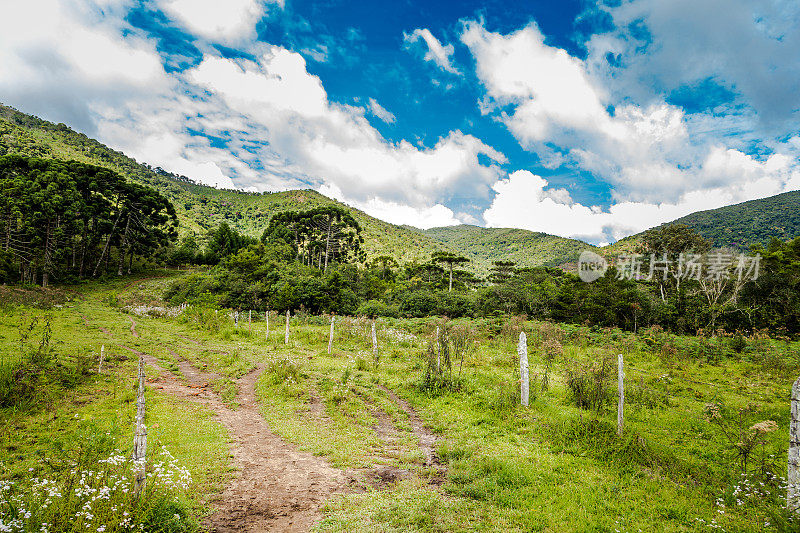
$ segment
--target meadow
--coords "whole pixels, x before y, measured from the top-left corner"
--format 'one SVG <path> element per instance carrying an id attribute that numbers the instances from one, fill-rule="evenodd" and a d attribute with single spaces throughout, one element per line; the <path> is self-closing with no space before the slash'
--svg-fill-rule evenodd
<path id="1" fill-rule="evenodd" d="M 231 437 L 211 410 L 148 384 L 147 401 L 152 495 L 136 501 L 123 491 L 124 463 L 131 450 L 135 404 L 136 350 L 152 356 L 179 381 L 187 381 L 180 368 L 187 363 L 216 377 L 209 386 L 231 410 L 238 408 L 237 380 L 253 371 L 261 371 L 255 388 L 260 410 L 272 431 L 297 448 L 314 454 L 359 480 L 352 489 L 325 502 L 317 528 L 322 531 L 723 531 L 795 530 L 784 510 L 790 385 L 800 372 L 800 343 L 760 335 L 696 337 L 675 336 L 654 327 L 636 332 L 529 321 L 522 317 L 447 320 L 434 318 L 376 320 L 377 354 L 372 349 L 371 320 L 337 316 L 332 353 L 328 354 L 330 317 L 292 314 L 288 345 L 284 341 L 284 316 L 271 316 L 268 337 L 264 315 L 241 313 L 238 328 L 227 311 L 199 301 L 183 309 L 171 307 L 161 299 L 168 286 L 185 272 L 164 272 L 56 289 L 2 288 L 0 409 L 0 520 L 12 531 L 125 531 L 127 512 L 146 530 L 195 531 L 215 509 L 215 498 L 238 473 L 230 453 Z M 93 519 L 55 520 L 62 514 L 75 517 L 86 503 L 78 498 L 24 499 L 38 487 L 74 488 L 82 483 L 101 492 L 105 483 L 108 503 L 95 498 Z M 518 335 L 527 333 L 531 380 L 530 407 L 519 406 Z M 626 378 L 625 430 L 616 434 L 616 356 L 624 354 Z M 105 345 L 106 362 L 98 373 L 100 348 Z M 158 371 L 148 366 L 148 376 L 155 380 Z"/>

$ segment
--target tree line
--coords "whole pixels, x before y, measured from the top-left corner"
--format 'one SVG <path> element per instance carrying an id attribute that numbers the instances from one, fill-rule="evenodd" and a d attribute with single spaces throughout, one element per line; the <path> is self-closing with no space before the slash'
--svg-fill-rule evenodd
<path id="1" fill-rule="evenodd" d="M 53 278 L 64 281 L 69 279 L 91 277 L 115 271 L 119 275 L 131 271 L 135 257 L 150 258 L 177 238 L 177 218 L 172 204 L 155 189 L 129 182 L 116 173 L 104 168 L 78 162 L 8 155 L 0 158 L 0 281 L 49 284 Z"/>
<path id="2" fill-rule="evenodd" d="M 174 284 L 166 296 L 180 302 L 194 299 L 213 300 L 226 307 L 259 310 L 303 309 L 312 313 L 358 314 L 371 316 L 418 317 L 441 315 L 450 317 L 524 314 L 533 318 L 631 330 L 656 325 L 677 333 L 696 333 L 719 330 L 749 332 L 766 329 L 776 334 L 795 335 L 800 331 L 800 238 L 785 242 L 774 239 L 769 245 L 752 249 L 761 256 L 761 275 L 755 280 L 739 280 L 732 270 L 716 281 L 665 276 L 631 279 L 612 266 L 594 283 L 585 283 L 575 273 L 548 267 L 519 268 L 511 261 L 496 261 L 487 279 L 480 279 L 464 267 L 468 259 L 449 252 L 434 253 L 429 261 L 401 264 L 387 255 L 366 261 L 361 247 L 360 227 L 334 209 L 320 208 L 306 212 L 291 212 L 275 215 L 260 240 L 244 238 L 225 225 L 214 231 L 204 257 L 212 256 L 218 263 L 208 272 L 196 273 Z M 646 258 L 641 270 L 648 272 L 650 256 L 677 262 L 684 253 L 710 253 L 710 243 L 685 226 L 672 225 L 653 229 L 644 236 L 638 250 Z M 329 231 L 330 223 L 347 225 L 347 231 Z"/>

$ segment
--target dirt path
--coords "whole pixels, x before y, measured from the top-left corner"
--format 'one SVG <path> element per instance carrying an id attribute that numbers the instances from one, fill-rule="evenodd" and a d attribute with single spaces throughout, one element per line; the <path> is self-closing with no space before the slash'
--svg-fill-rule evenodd
<path id="1" fill-rule="evenodd" d="M 142 354 L 147 364 L 159 369 L 161 376 L 152 386 L 165 392 L 202 404 L 213 410 L 234 439 L 232 453 L 241 473 L 213 503 L 217 510 L 206 522 L 206 527 L 212 532 L 260 532 L 264 531 L 307 532 L 321 516 L 319 509 L 322 503 L 334 494 L 344 492 L 356 482 L 354 477 L 329 465 L 324 460 L 309 453 L 301 452 L 271 432 L 259 411 L 255 393 L 255 384 L 262 369 L 247 374 L 238 381 L 240 407 L 235 411 L 228 408 L 207 388 L 195 388 L 209 381 L 212 375 L 201 372 L 188 364 L 180 366 L 185 379 L 195 387 L 183 385 L 160 366 L 155 358 L 147 354 Z M 137 355 L 142 352 L 124 347 Z"/>
<path id="2" fill-rule="evenodd" d="M 424 453 L 426 466 L 431 466 L 436 468 L 442 475 L 444 472 L 444 467 L 440 462 L 435 450 L 437 437 L 426 426 L 414 409 L 404 400 L 391 390 L 382 385 L 378 385 L 408 416 L 414 434 L 418 439 L 420 448 Z"/>
<path id="3" fill-rule="evenodd" d="M 135 321 L 132 317 L 129 317 L 131 324 L 130 330 L 132 335 L 136 338 L 139 338 L 139 334 L 136 330 L 137 323 Z"/>

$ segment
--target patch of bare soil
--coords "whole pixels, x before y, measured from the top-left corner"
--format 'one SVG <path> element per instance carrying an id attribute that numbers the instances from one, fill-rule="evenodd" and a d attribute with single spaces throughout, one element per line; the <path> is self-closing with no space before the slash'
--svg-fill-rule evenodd
<path id="1" fill-rule="evenodd" d="M 136 332 L 136 327 L 137 323 L 135 321 L 132 317 L 129 317 L 130 322 L 131 320 L 131 325 L 130 329 L 131 333 L 135 338 L 139 338 L 139 335 L 137 331 Z"/>
<path id="2" fill-rule="evenodd" d="M 420 449 L 424 452 L 426 466 L 434 467 L 440 474 L 432 481 L 436 483 L 441 481 L 445 471 L 444 465 L 442 465 L 436 452 L 436 444 L 437 436 L 427 427 L 411 405 L 385 386 L 379 384 L 378 386 L 387 393 L 394 403 L 396 403 L 407 415 L 414 434 L 418 438 Z"/>
<path id="3" fill-rule="evenodd" d="M 154 386 L 166 392 L 206 406 L 213 410 L 233 438 L 232 454 L 241 473 L 212 504 L 216 507 L 215 513 L 206 520 L 205 526 L 212 532 L 306 532 L 322 517 L 319 510 L 323 502 L 335 494 L 347 491 L 356 482 L 352 476 L 331 466 L 322 459 L 309 453 L 301 452 L 271 432 L 259 411 L 255 393 L 255 385 L 261 369 L 244 376 L 238 381 L 239 395 L 239 408 L 235 411 L 227 408 L 212 391 L 184 386 L 159 365 L 153 356 L 142 354 L 148 364 L 160 370 L 161 374 Z M 184 374 L 191 383 L 206 381 L 208 376 L 188 365 Z"/>

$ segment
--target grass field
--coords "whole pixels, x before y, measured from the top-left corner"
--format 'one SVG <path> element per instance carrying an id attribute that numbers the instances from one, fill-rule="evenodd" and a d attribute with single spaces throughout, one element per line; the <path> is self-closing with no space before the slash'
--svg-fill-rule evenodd
<path id="1" fill-rule="evenodd" d="M 147 353 L 180 378 L 179 359 L 220 376 L 212 386 L 230 406 L 236 407 L 236 379 L 258 366 L 264 369 L 257 386 L 260 408 L 271 429 L 300 448 L 324 457 L 334 466 L 370 476 L 380 466 L 398 475 L 327 502 L 319 529 L 327 531 L 700 531 L 708 529 L 731 531 L 793 530 L 782 510 L 791 383 L 800 371 L 799 344 L 762 338 L 680 338 L 653 329 L 637 333 L 528 322 L 518 318 L 444 322 L 426 318 L 377 321 L 378 357 L 373 354 L 368 320 L 338 318 L 332 355 L 327 355 L 329 317 L 293 316 L 289 344 L 285 346 L 283 317 L 272 316 L 268 339 L 262 314 L 250 326 L 244 318 L 237 329 L 225 311 L 192 307 L 178 315 L 159 298 L 177 272 L 49 291 L 3 289 L 0 337 L 3 369 L 11 368 L 22 354 L 39 351 L 43 340 L 65 368 L 87 367 L 70 375 L 62 368 L 59 380 L 43 380 L 23 403 L 6 404 L 0 412 L 0 472 L 2 479 L 23 486 L 35 477 L 57 476 L 69 465 L 131 448 L 134 412 L 136 360 L 129 348 Z M 191 475 L 191 484 L 179 495 L 189 515 L 182 530 L 192 530 L 211 509 L 208 502 L 232 477 L 227 434 L 211 412 L 150 388 L 148 392 L 148 423 L 153 450 L 164 446 Z M 527 332 L 532 386 L 530 407 L 518 406 L 519 373 L 516 347 L 519 331 Z M 624 354 L 626 369 L 625 432 L 616 436 L 616 353 Z M 402 399 L 436 436 L 437 464 L 427 464 L 410 411 L 401 407 Z M 450 335 L 441 372 L 432 374 L 435 326 Z M 102 344 L 108 357 L 103 374 L 95 372 Z"/>

